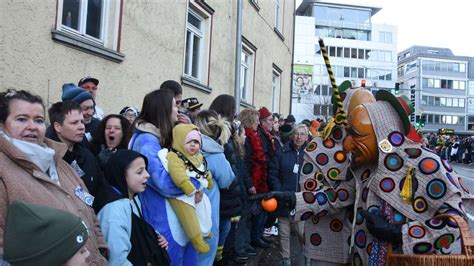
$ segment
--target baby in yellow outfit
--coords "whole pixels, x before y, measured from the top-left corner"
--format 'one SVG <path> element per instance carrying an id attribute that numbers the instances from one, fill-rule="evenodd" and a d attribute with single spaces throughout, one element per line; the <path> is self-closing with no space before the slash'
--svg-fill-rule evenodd
<path id="1" fill-rule="evenodd" d="M 207 164 L 201 152 L 201 135 L 197 127 L 191 124 L 179 124 L 173 128 L 173 139 L 172 148 L 167 155 L 169 175 L 175 184 L 184 191 L 185 195 L 175 198 L 168 199 L 182 226 L 185 233 L 190 240 L 194 248 L 200 253 L 205 253 L 209 252 L 209 246 L 204 240 L 203 235 L 210 238 L 210 227 L 208 232 L 203 232 L 200 222 L 206 222 L 198 220 L 197 209 L 200 204 L 195 201 L 195 193 L 202 193 L 203 199 L 209 201 L 206 195 L 201 191 L 205 188 L 211 189 L 213 184 L 211 175 L 207 168 Z M 200 182 L 200 187 L 196 188 L 191 181 L 192 177 Z M 211 220 L 211 214 L 210 211 L 208 217 L 204 218 Z"/>

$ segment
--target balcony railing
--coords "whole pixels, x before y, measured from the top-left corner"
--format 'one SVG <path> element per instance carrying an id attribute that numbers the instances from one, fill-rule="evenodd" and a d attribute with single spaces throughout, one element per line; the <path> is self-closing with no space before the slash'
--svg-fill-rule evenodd
<path id="1" fill-rule="evenodd" d="M 316 24 L 318 25 L 331 27 L 340 28 L 346 28 L 362 30 L 371 30 L 371 23 L 361 23 L 353 21 L 339 20 L 330 20 L 320 19 L 316 18 Z"/>

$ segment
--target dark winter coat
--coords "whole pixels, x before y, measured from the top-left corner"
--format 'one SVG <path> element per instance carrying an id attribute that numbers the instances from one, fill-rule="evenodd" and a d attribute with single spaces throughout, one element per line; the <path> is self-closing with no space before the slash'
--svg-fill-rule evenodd
<path id="1" fill-rule="evenodd" d="M 236 177 L 228 189 L 220 189 L 220 217 L 225 218 L 229 218 L 240 215 L 241 211 L 242 204 L 241 199 L 242 189 L 241 185 L 244 178 L 242 169 L 242 163 L 238 161 L 241 160 L 233 142 L 230 139 L 227 144 L 224 145 L 224 154 L 228 162 L 229 162 Z M 248 176 L 244 177 L 248 179 L 251 177 Z"/>
<path id="2" fill-rule="evenodd" d="M 112 193 L 112 190 L 109 183 L 103 175 L 98 161 L 89 149 L 85 148 L 81 143 L 76 143 L 74 146 L 72 151 L 67 150 L 63 158 L 68 164 L 70 164 L 77 174 L 83 181 L 87 188 L 89 193 L 95 197 L 93 205 L 94 210 L 96 213 L 112 198 L 116 199 L 116 195 Z M 55 131 L 53 130 L 52 136 L 48 136 L 53 140 L 61 142 Z"/>
<path id="3" fill-rule="evenodd" d="M 270 162 L 280 146 L 278 143 L 278 140 L 274 139 L 272 135 L 269 132 L 268 136 L 260 126 L 259 126 L 257 130 L 257 133 L 260 138 L 266 154 L 268 161 L 269 164 Z"/>
<path id="4" fill-rule="evenodd" d="M 278 150 L 275 155 L 272 159 L 270 164 L 269 175 L 270 175 L 269 180 L 270 187 L 272 191 L 290 191 L 295 192 L 299 191 L 299 179 L 301 166 L 303 162 L 304 151 L 306 144 L 304 144 L 298 151 L 291 140 L 284 145 L 282 149 Z M 289 212 L 288 210 L 280 210 L 279 213 L 280 216 L 288 216 Z M 298 168 L 297 173 L 294 173 L 295 164 Z"/>

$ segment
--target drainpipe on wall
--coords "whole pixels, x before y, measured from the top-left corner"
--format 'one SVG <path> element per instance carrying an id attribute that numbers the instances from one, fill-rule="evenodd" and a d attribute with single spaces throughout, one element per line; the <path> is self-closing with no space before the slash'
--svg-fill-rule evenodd
<path id="1" fill-rule="evenodd" d="M 295 34 L 295 30 L 296 24 L 295 26 L 296 18 L 296 1 L 294 1 L 293 14 L 293 40 L 291 57 L 291 65 L 290 80 L 290 84 L 289 103 L 289 114 L 292 114 L 292 99 L 293 83 L 293 79 L 294 60 Z"/>
<path id="2" fill-rule="evenodd" d="M 241 82 L 240 78 L 241 66 L 242 39 L 242 8 L 243 10 L 242 0 L 238 0 L 237 3 L 237 16 L 236 39 L 236 46 L 235 69 L 235 85 L 234 92 L 236 103 L 236 112 L 238 113 L 240 112 L 241 96 Z"/>

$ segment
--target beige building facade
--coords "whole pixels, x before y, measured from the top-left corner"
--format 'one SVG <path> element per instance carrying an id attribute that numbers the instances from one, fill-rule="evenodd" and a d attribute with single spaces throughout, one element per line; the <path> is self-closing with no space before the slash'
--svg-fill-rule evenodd
<path id="1" fill-rule="evenodd" d="M 162 82 L 168 79 L 178 80 L 184 87 L 184 97 L 197 97 L 207 107 L 216 96 L 222 94 L 235 94 L 236 50 L 238 46 L 236 37 L 238 0 L 50 0 L 44 1 L 27 0 L 23 1 L 0 1 L 1 32 L 0 47 L 0 85 L 2 90 L 11 87 L 30 90 L 42 96 L 48 106 L 60 100 L 62 83 L 77 83 L 82 76 L 90 75 L 100 80 L 96 102 L 107 113 L 118 113 L 122 107 L 131 105 L 140 107 L 145 94 L 159 87 Z M 290 98 L 294 21 L 294 0 L 242 0 L 242 19 L 241 87 L 242 106 L 267 107 L 275 112 L 288 114 L 290 107 Z"/>

